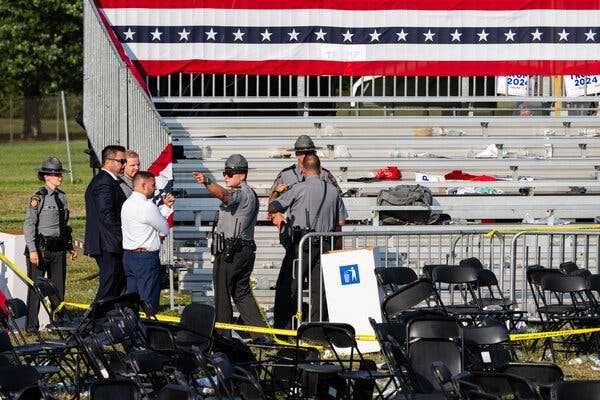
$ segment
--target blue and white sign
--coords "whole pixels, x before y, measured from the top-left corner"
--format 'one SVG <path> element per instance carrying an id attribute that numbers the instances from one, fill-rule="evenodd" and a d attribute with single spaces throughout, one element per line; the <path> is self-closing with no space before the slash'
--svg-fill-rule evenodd
<path id="1" fill-rule="evenodd" d="M 353 264 L 351 265 L 345 265 L 339 267 L 340 271 L 341 285 L 347 285 L 356 284 L 360 283 L 360 277 L 359 268 L 357 264 Z"/>
<path id="2" fill-rule="evenodd" d="M 530 81 L 530 77 L 527 75 L 513 75 L 511 76 L 499 76 L 497 79 L 497 93 L 499 94 L 511 96 L 528 96 L 529 92 Z"/>
<path id="3" fill-rule="evenodd" d="M 567 97 L 576 97 L 600 93 L 600 75 L 568 75 L 564 77 L 564 82 L 565 90 Z"/>
<path id="4" fill-rule="evenodd" d="M 329 318 L 331 322 L 349 323 L 353 326 L 357 334 L 365 334 L 370 335 L 374 334 L 369 321 L 369 316 L 380 323 L 381 317 L 379 291 L 374 271 L 376 260 L 380 259 L 377 249 L 369 248 L 346 251 L 335 251 L 321 256 L 321 264 Z M 359 348 L 365 352 L 372 352 L 379 351 L 379 346 L 377 342 L 359 342 Z"/>

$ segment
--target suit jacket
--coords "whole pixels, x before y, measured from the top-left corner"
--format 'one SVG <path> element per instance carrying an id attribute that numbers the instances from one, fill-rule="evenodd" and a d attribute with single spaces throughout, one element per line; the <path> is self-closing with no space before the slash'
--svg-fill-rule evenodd
<path id="1" fill-rule="evenodd" d="M 114 180 L 108 172 L 101 170 L 92 180 L 88 186 L 85 193 L 86 215 L 85 246 L 85 253 L 89 255 L 98 255 L 104 252 L 119 253 L 123 252 L 122 245 L 122 237 L 120 211 L 126 197 L 121 188 L 118 180 Z"/>

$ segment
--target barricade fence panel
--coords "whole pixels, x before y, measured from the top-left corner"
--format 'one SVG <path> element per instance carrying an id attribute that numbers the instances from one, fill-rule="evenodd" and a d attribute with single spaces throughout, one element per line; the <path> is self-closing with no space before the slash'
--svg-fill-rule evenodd
<path id="1" fill-rule="evenodd" d="M 539 265 L 549 268 L 558 268 L 562 262 L 573 261 L 581 268 L 588 269 L 593 273 L 600 273 L 600 230 L 578 230 L 568 231 L 547 229 L 542 231 L 514 231 L 490 233 L 489 229 L 481 228 L 446 230 L 424 227 L 409 227 L 392 231 L 364 231 L 321 233 L 311 233 L 304 236 L 298 246 L 298 258 L 295 263 L 297 311 L 300 321 L 310 321 L 312 299 L 310 290 L 313 262 L 319 259 L 311 253 L 316 249 L 321 255 L 333 250 L 351 250 L 369 248 L 377 248 L 379 257 L 375 260 L 376 266 L 392 268 L 399 267 L 409 267 L 422 276 L 424 266 L 428 264 L 458 265 L 461 260 L 472 257 L 478 258 L 485 268 L 494 271 L 504 296 L 514 301 L 520 311 L 526 311 L 528 320 L 537 320 L 536 311 L 529 292 L 525 271 L 528 266 Z M 316 244 L 308 247 L 308 253 L 302 253 L 301 248 L 308 245 L 309 241 Z M 304 269 L 308 276 L 304 276 L 300 265 L 306 265 Z M 442 297 L 449 299 L 450 293 L 442 293 Z M 323 286 L 322 275 L 318 285 Z"/>

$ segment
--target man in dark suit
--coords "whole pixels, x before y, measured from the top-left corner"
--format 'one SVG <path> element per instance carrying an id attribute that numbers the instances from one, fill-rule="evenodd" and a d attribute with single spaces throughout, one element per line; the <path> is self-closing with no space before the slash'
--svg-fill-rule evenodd
<path id="1" fill-rule="evenodd" d="M 109 145 L 102 150 L 102 169 L 92 180 L 85 191 L 86 214 L 85 253 L 95 259 L 99 267 L 99 287 L 95 300 L 97 301 L 121 295 L 125 288 L 125 278 L 122 260 L 123 255 L 120 211 L 126 197 L 121 188 L 118 177 L 122 173 L 126 163 L 125 148 L 117 145 Z"/>

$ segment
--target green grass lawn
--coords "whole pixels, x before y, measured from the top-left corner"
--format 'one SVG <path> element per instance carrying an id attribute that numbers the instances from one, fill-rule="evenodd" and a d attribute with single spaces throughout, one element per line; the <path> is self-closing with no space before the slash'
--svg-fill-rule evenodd
<path id="1" fill-rule="evenodd" d="M 0 143 L 0 193 L 2 193 L 2 207 L 0 207 L 0 231 L 21 234 L 25 210 L 29 203 L 29 199 L 33 192 L 41 186 L 41 182 L 37 180 L 37 170 L 44 159 L 50 155 L 57 156 L 63 163 L 64 168 L 68 168 L 66 145 L 64 141 L 58 142 L 50 140 L 41 142 L 23 141 L 10 144 L 6 143 Z M 85 140 L 76 140 L 72 143 L 72 155 L 74 183 L 70 182 L 68 175 L 65 175 L 62 188 L 66 193 L 71 216 L 70 223 L 73 228 L 74 238 L 84 239 L 85 213 L 84 196 L 85 190 L 92 176 L 87 155 L 83 151 L 88 147 Z M 98 268 L 94 260 L 84 255 L 82 251 L 78 249 L 78 259 L 73 262 L 69 261 L 67 276 L 66 301 L 85 303 L 90 303 L 96 293 L 98 282 L 97 278 L 90 280 L 84 279 L 97 272 Z M 177 295 L 178 304 L 189 302 L 189 295 Z M 161 300 L 162 308 L 166 310 L 168 302 L 167 295 L 164 290 Z"/>

